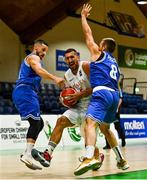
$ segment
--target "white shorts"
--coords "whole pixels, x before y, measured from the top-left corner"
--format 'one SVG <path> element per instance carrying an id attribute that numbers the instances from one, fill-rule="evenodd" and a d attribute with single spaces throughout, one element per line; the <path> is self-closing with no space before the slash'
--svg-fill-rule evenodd
<path id="1" fill-rule="evenodd" d="M 80 109 L 78 108 L 71 108 L 69 109 L 62 114 L 67 117 L 71 123 L 73 123 L 75 125 L 80 126 L 85 119 L 86 111 L 88 109 L 82 109 L 82 111 L 80 107 Z"/>
<path id="2" fill-rule="evenodd" d="M 88 108 L 83 108 L 81 111 L 81 108 L 71 108 L 69 109 L 62 114 L 67 117 L 72 124 L 73 122 L 74 126 L 71 128 L 78 127 L 80 128 L 80 134 L 83 138 L 84 136 L 84 131 L 85 121 L 85 117 L 87 109 Z"/>

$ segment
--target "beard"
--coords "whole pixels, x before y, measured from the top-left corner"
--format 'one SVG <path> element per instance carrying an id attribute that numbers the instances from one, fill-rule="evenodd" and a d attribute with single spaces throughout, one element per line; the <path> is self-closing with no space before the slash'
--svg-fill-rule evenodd
<path id="1" fill-rule="evenodd" d="M 39 56 L 39 52 L 36 51 L 36 55 Z"/>
<path id="2" fill-rule="evenodd" d="M 40 53 L 37 51 L 36 50 L 36 55 L 40 57 L 40 59 L 43 59 L 44 55 Z"/>

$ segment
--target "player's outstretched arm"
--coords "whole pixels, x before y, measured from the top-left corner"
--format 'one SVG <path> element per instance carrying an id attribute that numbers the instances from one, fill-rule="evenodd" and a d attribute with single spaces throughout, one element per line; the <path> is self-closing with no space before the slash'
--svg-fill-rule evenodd
<path id="1" fill-rule="evenodd" d="M 95 43 L 92 33 L 91 29 L 87 21 L 87 18 L 90 14 L 90 10 L 92 9 L 91 5 L 87 4 L 85 4 L 84 3 L 83 8 L 81 12 L 81 19 L 82 27 L 86 41 L 87 46 L 90 51 L 90 52 L 92 56 L 99 53 L 99 49 L 97 44 Z"/>
<path id="2" fill-rule="evenodd" d="M 52 74 L 51 74 L 43 68 L 41 66 L 40 62 L 40 58 L 38 56 L 34 55 L 33 55 L 29 57 L 28 56 L 28 60 L 29 64 L 34 71 L 41 77 L 45 79 L 51 80 L 53 81 L 62 88 L 64 85 L 64 79 L 56 76 Z"/>

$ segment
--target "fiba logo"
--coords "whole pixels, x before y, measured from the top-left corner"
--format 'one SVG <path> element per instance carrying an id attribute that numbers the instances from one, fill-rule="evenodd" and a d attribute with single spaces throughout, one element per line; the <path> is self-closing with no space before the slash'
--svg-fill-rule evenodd
<path id="1" fill-rule="evenodd" d="M 64 56 L 60 55 L 58 57 L 58 61 L 60 62 L 64 62 L 64 58 L 65 60 Z"/>
<path id="2" fill-rule="evenodd" d="M 134 59 L 134 55 L 131 49 L 127 49 L 125 52 L 125 59 L 126 65 L 131 66 L 133 65 Z"/>

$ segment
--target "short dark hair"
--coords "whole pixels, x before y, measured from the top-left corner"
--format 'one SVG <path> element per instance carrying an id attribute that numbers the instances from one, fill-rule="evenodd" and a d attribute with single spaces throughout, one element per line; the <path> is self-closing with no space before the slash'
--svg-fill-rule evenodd
<path id="1" fill-rule="evenodd" d="M 43 44 L 47 46 L 49 45 L 43 40 L 39 39 L 37 40 L 36 41 L 35 39 L 34 44 Z"/>
<path id="2" fill-rule="evenodd" d="M 116 45 L 116 43 L 114 39 L 110 38 L 104 38 L 103 40 L 106 45 L 107 45 L 107 49 L 106 50 L 111 53 L 113 53 L 115 49 Z"/>
<path id="3" fill-rule="evenodd" d="M 69 53 L 73 51 L 76 53 L 79 53 L 73 48 L 69 48 L 65 51 L 64 55 L 67 53 Z"/>

